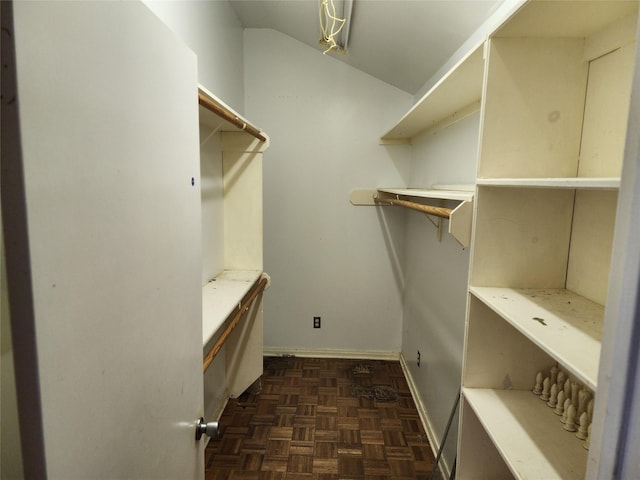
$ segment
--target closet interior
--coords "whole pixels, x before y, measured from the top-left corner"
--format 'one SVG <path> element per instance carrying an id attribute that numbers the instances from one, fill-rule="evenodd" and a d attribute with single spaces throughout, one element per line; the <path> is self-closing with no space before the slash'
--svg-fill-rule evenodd
<path id="1" fill-rule="evenodd" d="M 636 43 L 637 2 L 530 1 L 526 3 L 465 55 L 379 140 L 383 145 L 408 143 L 438 132 L 479 111 L 480 117 L 475 186 L 433 186 L 426 190 L 379 187 L 350 193 L 353 205 L 393 204 L 413 208 L 408 202 L 438 207 L 446 199 L 460 202 L 449 214 L 449 230 L 463 246 L 471 246 L 457 457 L 447 468 L 456 470 L 457 478 L 585 478 L 589 453 L 589 427 L 595 415 L 603 415 L 604 409 L 593 409 L 597 399 L 599 363 L 620 177 L 625 143 Z M 589 466 L 597 469 L 599 452 L 593 452 Z"/>
<path id="2" fill-rule="evenodd" d="M 219 418 L 228 397 L 237 397 L 261 376 L 263 365 L 263 321 L 262 294 L 270 279 L 263 271 L 262 162 L 263 153 L 269 146 L 268 136 L 231 109 L 204 88 L 199 87 L 199 99 L 202 238 L 203 263 L 202 316 L 204 391 L 204 410 L 207 418 Z"/>

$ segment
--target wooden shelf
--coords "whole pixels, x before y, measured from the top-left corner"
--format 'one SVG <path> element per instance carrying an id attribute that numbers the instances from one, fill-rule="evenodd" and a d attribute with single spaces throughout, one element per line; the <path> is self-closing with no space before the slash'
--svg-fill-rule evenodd
<path id="1" fill-rule="evenodd" d="M 462 388 L 463 396 L 478 417 L 485 430 L 514 476 L 519 479 L 581 479 L 585 476 L 587 457 L 587 451 L 583 446 L 583 441 L 576 438 L 574 434 L 563 430 L 563 426 L 559 419 L 546 404 L 530 392 L 521 390 L 499 390 Z"/>
<path id="2" fill-rule="evenodd" d="M 477 184 L 482 186 L 534 188 L 559 189 L 567 189 L 618 190 L 620 186 L 620 177 L 564 177 L 560 178 L 477 178 Z"/>
<path id="3" fill-rule="evenodd" d="M 383 198 L 406 197 L 417 199 L 424 199 L 459 202 L 456 208 L 450 211 L 448 232 L 464 247 L 470 246 L 474 191 L 470 190 L 474 186 L 467 186 L 466 190 L 425 189 L 403 188 L 356 189 L 350 192 L 350 202 L 357 206 L 379 206 L 375 199 L 379 196 Z M 439 232 L 441 223 L 438 224 Z"/>
<path id="4" fill-rule="evenodd" d="M 510 324 L 541 349 L 554 358 L 569 372 L 592 391 L 596 390 L 604 312 L 604 307 L 568 290 L 560 289 L 522 289 L 487 287 L 470 287 L 470 292 Z"/>
<path id="5" fill-rule="evenodd" d="M 408 196 L 420 198 L 425 198 L 460 201 L 472 201 L 474 196 L 473 186 L 469 186 L 466 190 L 461 190 L 429 189 L 405 188 L 378 188 L 377 191 L 394 195 Z"/>
<path id="6" fill-rule="evenodd" d="M 564 431 L 556 415 L 530 392 L 537 372 L 547 371 L 554 363 L 598 397 L 597 388 L 611 256 L 635 61 L 638 1 L 529 1 L 525 2 L 489 36 L 485 51 L 485 71 L 480 124 L 475 207 L 463 371 L 463 396 L 458 457 L 460 478 L 584 478 L 588 465 L 590 478 L 597 475 L 599 459 L 611 456 L 597 444 L 590 454 L 575 436 Z M 601 438 L 602 412 L 594 422 L 594 439 Z"/>
<path id="7" fill-rule="evenodd" d="M 484 70 L 483 43 L 474 49 L 456 65 L 416 103 L 414 107 L 391 129 L 380 137 L 380 144 L 410 143 L 411 139 L 428 131 L 434 131 L 456 122 L 479 110 Z"/>
<path id="8" fill-rule="evenodd" d="M 207 344 L 223 325 L 225 321 L 238 305 L 261 275 L 263 271 L 255 270 L 226 270 L 221 273 L 213 280 L 204 285 L 202 292 L 203 318 L 202 322 L 203 334 L 203 347 Z"/>
<path id="9" fill-rule="evenodd" d="M 638 7 L 636 1 L 593 1 L 589 2 L 579 1 L 566 1 L 562 2 L 546 1 L 532 1 L 528 3 L 508 22 L 495 33 L 493 37 L 566 37 L 581 38 L 588 37 L 621 17 L 631 16 Z"/>
<path id="10" fill-rule="evenodd" d="M 353 205 L 362 205 L 375 206 L 376 204 L 374 197 L 381 193 L 390 196 L 398 196 L 442 200 L 448 200 L 462 202 L 472 202 L 474 197 L 474 186 L 465 186 L 465 190 L 461 185 L 460 190 L 448 190 L 435 188 L 429 189 L 407 188 L 399 188 L 379 187 L 375 189 L 359 189 L 353 190 L 350 194 L 350 200 Z"/>
<path id="11" fill-rule="evenodd" d="M 269 143 L 269 137 L 260 129 L 252 124 L 247 120 L 232 109 L 212 93 L 202 86 L 199 86 L 198 90 L 199 112 L 199 121 L 201 125 L 205 125 L 215 132 L 219 131 L 230 132 L 243 132 L 254 137 L 261 142 Z"/>

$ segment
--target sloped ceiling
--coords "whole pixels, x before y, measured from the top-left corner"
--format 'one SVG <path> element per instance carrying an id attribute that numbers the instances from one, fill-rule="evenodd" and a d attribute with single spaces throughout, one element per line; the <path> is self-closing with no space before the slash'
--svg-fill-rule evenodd
<path id="1" fill-rule="evenodd" d="M 414 95 L 420 88 L 485 20 L 496 10 L 503 0 L 354 0 L 346 55 L 328 53 L 333 57 L 403 90 Z M 319 21 L 319 0 L 229 0 L 244 28 L 272 28 L 319 50 L 325 50 L 319 43 L 321 33 Z"/>

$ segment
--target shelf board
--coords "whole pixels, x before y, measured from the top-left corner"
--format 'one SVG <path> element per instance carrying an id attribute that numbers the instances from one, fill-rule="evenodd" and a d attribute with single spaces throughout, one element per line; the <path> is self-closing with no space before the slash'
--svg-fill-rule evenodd
<path id="1" fill-rule="evenodd" d="M 461 202 L 472 202 L 475 193 L 472 189 L 462 190 L 427 189 L 407 188 L 393 188 L 379 187 L 375 189 L 355 189 L 350 192 L 350 202 L 354 205 L 374 206 L 377 205 L 374 198 L 378 193 L 382 193 L 393 196 L 393 195 L 406 196 L 418 198 L 449 200 Z"/>
<path id="2" fill-rule="evenodd" d="M 489 287 L 477 287 L 471 286 L 470 292 L 539 347 L 555 359 L 581 382 L 593 391 L 596 391 L 604 313 L 604 307 L 568 290 L 562 289 L 520 289 Z"/>
<path id="3" fill-rule="evenodd" d="M 245 270 L 225 270 L 208 283 L 203 286 L 202 293 L 203 317 L 202 321 L 203 335 L 203 346 L 205 346 L 222 326 L 227 318 L 236 308 L 241 301 L 261 275 L 263 271 Z"/>
<path id="4" fill-rule="evenodd" d="M 578 189 L 609 190 L 618 190 L 620 186 L 620 177 L 563 177 L 561 178 L 477 178 L 477 184 L 482 186 L 534 188 L 559 189 Z"/>
<path id="5" fill-rule="evenodd" d="M 423 198 L 450 200 L 459 201 L 473 201 L 474 190 L 451 190 L 429 189 L 405 188 L 378 188 L 377 190 L 380 192 L 396 195 L 409 196 Z"/>
<path id="6" fill-rule="evenodd" d="M 573 433 L 564 431 L 558 416 L 545 403 L 528 391 L 518 390 L 499 390 L 463 388 L 463 396 L 475 413 L 515 478 L 521 479 L 584 478 L 587 460 L 587 450 L 583 448 L 583 441 L 577 439 Z"/>
<path id="7" fill-rule="evenodd" d="M 409 143 L 410 139 L 441 124 L 445 126 L 455 122 L 474 112 L 479 111 L 484 69 L 483 48 L 484 42 L 474 49 L 456 65 L 418 101 L 400 121 L 391 129 L 381 136 L 380 143 Z"/>

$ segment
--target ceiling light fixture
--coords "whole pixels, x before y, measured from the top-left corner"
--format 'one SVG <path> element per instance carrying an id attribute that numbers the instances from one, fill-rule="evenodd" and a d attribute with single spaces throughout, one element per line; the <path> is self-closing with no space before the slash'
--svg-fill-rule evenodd
<path id="1" fill-rule="evenodd" d="M 327 47 L 323 54 L 333 51 L 345 55 L 350 27 L 351 16 L 353 4 L 353 0 L 319 0 L 319 17 L 322 36 L 319 42 L 322 46 Z"/>

